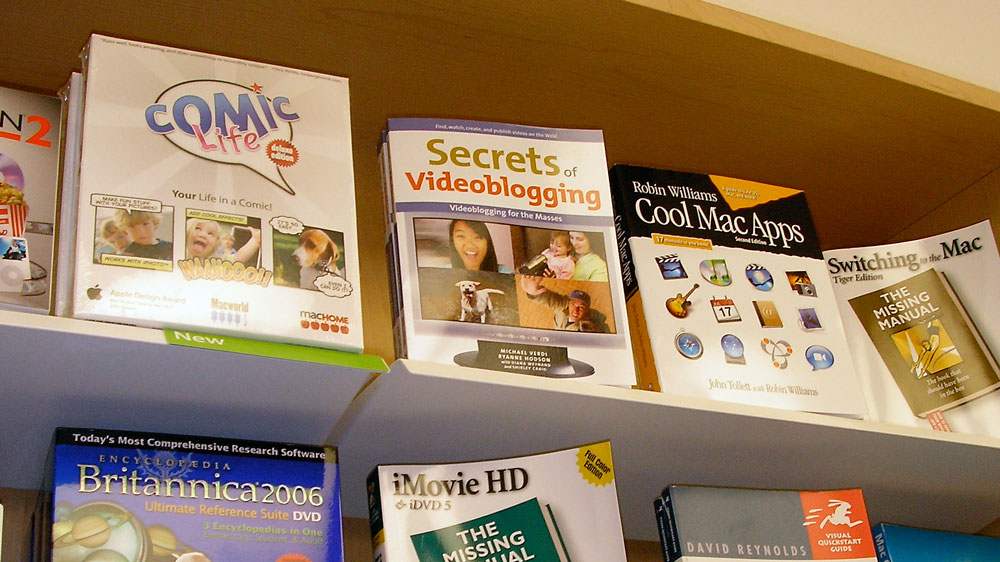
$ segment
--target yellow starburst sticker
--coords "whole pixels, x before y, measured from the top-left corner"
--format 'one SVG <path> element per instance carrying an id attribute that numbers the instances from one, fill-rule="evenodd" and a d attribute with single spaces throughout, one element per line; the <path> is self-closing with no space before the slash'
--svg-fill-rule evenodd
<path id="1" fill-rule="evenodd" d="M 580 447 L 577 456 L 577 466 L 584 480 L 596 486 L 603 486 L 614 481 L 614 475 L 610 441 L 602 442 Z"/>

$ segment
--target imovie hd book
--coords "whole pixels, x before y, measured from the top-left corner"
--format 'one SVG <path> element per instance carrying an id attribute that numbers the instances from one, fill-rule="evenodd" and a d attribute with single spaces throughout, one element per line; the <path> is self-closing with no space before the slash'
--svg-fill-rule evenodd
<path id="1" fill-rule="evenodd" d="M 904 425 L 999 437 L 1000 381 L 996 359 L 1000 344 L 1000 322 L 996 316 L 1000 301 L 996 288 L 1000 282 L 1000 259 L 989 220 L 974 225 L 907 242 L 825 251 L 824 255 L 863 387 L 866 393 L 873 419 Z"/>
<path id="2" fill-rule="evenodd" d="M 230 335 L 359 351 L 363 346 L 348 85 L 345 78 L 231 58 L 95 35 L 84 52 L 85 92 L 81 147 L 72 316 L 154 327 L 189 328 Z"/>
<path id="3" fill-rule="evenodd" d="M 727 177 L 616 164 L 612 169 L 619 245 L 633 343 L 642 388 L 672 394 L 779 408 L 864 418 L 867 409 L 844 332 L 840 312 L 821 257 L 820 247 L 804 193 L 800 190 Z"/>
<path id="4" fill-rule="evenodd" d="M 0 308 L 48 315 L 50 307 L 55 224 L 60 142 L 60 102 L 58 98 L 9 88 L 0 87 Z"/>
<path id="5" fill-rule="evenodd" d="M 368 475 L 367 486 L 374 559 L 386 562 L 487 562 L 625 562 L 625 554 L 610 443 L 606 441 L 558 451 L 510 458 L 435 465 L 379 465 Z"/>
<path id="6" fill-rule="evenodd" d="M 336 449 L 317 446 L 196 436 L 79 428 L 57 428 L 47 469 L 47 479 L 36 517 L 40 530 L 35 562 L 81 562 L 94 560 L 199 562 L 237 560 L 296 562 L 343 561 L 343 540 L 341 524 L 339 468 Z"/>
<path id="7" fill-rule="evenodd" d="M 778 490 L 670 485 L 653 501 L 665 562 L 713 562 L 725 560 L 776 560 L 785 562 L 795 560 L 833 560 L 867 562 L 876 562 L 875 548 L 863 495 L 861 489 L 819 490 Z"/>
<path id="8" fill-rule="evenodd" d="M 394 287 L 399 356 L 506 372 L 624 386 L 635 384 L 630 341 L 617 254 L 602 132 L 598 130 L 561 129 L 461 120 L 423 118 L 389 120 L 382 149 L 390 226 L 387 251 Z"/>

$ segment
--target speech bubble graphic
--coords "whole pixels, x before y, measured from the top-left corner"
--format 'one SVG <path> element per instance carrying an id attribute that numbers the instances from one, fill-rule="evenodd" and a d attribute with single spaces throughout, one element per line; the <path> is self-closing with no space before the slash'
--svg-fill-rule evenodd
<path id="1" fill-rule="evenodd" d="M 205 79 L 182 82 L 165 89 L 145 111 L 146 122 L 151 131 L 161 135 L 181 150 L 200 158 L 224 164 L 243 166 L 268 180 L 287 193 L 296 193 L 284 178 L 282 169 L 295 165 L 299 158 L 299 152 L 293 142 L 292 122 L 299 120 L 288 98 L 279 96 L 269 97 L 263 93 L 263 87 L 255 83 L 251 87 L 227 81 Z"/>
<path id="2" fill-rule="evenodd" d="M 294 217 L 280 216 L 275 216 L 269 222 L 270 226 L 275 230 L 281 233 L 291 235 L 298 235 L 303 231 L 305 227 L 303 223 Z"/>
<path id="3" fill-rule="evenodd" d="M 811 364 L 813 371 L 830 368 L 834 362 L 834 357 L 831 351 L 827 348 L 821 345 L 812 345 L 806 349 L 805 354 L 807 362 Z"/>
<path id="4" fill-rule="evenodd" d="M 98 207 L 107 207 L 125 209 L 130 213 L 134 211 L 142 211 L 156 213 L 162 212 L 162 203 L 157 200 L 106 194 L 95 193 L 91 195 L 91 205 Z"/>
<path id="5" fill-rule="evenodd" d="M 314 281 L 314 286 L 326 296 L 341 298 L 348 296 L 353 292 L 352 284 L 340 276 L 328 273 L 318 277 Z"/>

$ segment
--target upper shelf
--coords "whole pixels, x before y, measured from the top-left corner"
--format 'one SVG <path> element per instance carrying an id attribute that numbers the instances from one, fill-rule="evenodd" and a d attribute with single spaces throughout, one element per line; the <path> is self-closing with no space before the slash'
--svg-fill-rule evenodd
<path id="1" fill-rule="evenodd" d="M 945 433 L 873 422 L 676 397 L 656 393 L 402 360 L 366 387 L 335 428 L 329 439 L 340 448 L 344 515 L 351 517 L 367 517 L 364 477 L 378 463 L 444 463 L 511 456 L 564 448 L 610 438 L 626 538 L 658 541 L 651 500 L 669 483 L 801 489 L 863 488 L 871 520 L 974 533 L 1000 517 L 1000 490 L 995 477 L 1000 468 L 1000 440 L 986 437 Z"/>
<path id="2" fill-rule="evenodd" d="M 385 362 L 375 357 L 282 345 L 287 350 L 299 349 L 312 357 L 310 362 L 168 345 L 164 331 L 5 311 L 0 313 L 0 487 L 39 489 L 53 430 L 58 426 L 110 428 L 312 444 L 321 444 L 357 392 L 369 381 L 372 372 L 385 371 Z"/>
<path id="3" fill-rule="evenodd" d="M 980 92 L 991 103 L 971 103 L 949 94 L 963 89 L 956 79 L 932 87 L 905 80 L 915 69 L 889 59 L 852 67 L 865 53 L 842 45 L 836 51 L 780 45 L 776 24 L 741 17 L 727 30 L 691 18 L 727 24 L 714 14 L 722 9 L 694 1 L 643 0 L 661 10 L 629 2 L 440 0 L 388 1 L 352 0 L 306 0 L 286 9 L 264 0 L 206 2 L 171 0 L 150 11 L 145 4 L 105 0 L 54 3 L 0 2 L 1 21 L 17 22 L 17 34 L 4 34 L 0 58 L 3 82 L 53 93 L 79 65 L 79 51 L 92 31 L 346 76 L 350 79 L 359 235 L 365 256 L 361 268 L 367 351 L 389 359 L 392 354 L 385 262 L 379 171 L 374 149 L 387 116 L 453 117 L 556 127 L 601 128 L 605 133 L 608 161 L 733 176 L 805 190 L 823 248 L 884 243 L 928 215 L 939 232 L 989 218 L 998 207 L 971 202 L 960 212 L 934 212 L 959 194 L 975 193 L 1000 163 L 1000 93 Z"/>

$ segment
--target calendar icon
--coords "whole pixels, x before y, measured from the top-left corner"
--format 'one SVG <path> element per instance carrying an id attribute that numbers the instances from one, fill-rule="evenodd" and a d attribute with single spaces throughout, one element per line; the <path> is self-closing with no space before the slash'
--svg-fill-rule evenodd
<path id="1" fill-rule="evenodd" d="M 741 317 L 732 299 L 724 298 L 722 299 L 711 299 L 710 305 L 715 315 L 717 322 L 721 323 L 741 321 Z"/>

